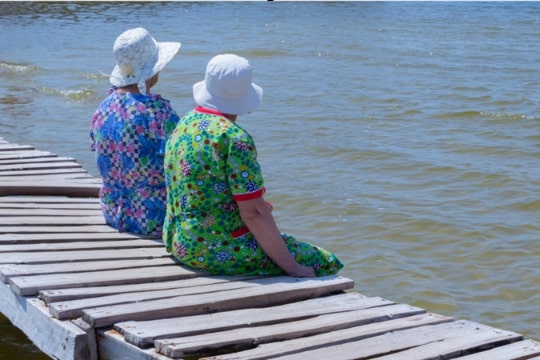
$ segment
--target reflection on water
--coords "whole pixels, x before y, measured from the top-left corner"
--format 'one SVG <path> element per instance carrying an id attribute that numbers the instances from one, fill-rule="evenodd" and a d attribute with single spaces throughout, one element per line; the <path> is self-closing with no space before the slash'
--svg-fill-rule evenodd
<path id="1" fill-rule="evenodd" d="M 162 73 L 156 89 L 181 113 L 192 108 L 191 85 L 202 78 L 206 63 L 214 54 L 232 51 L 251 59 L 256 81 L 266 91 L 260 109 L 238 120 L 255 137 L 268 191 L 281 230 L 335 251 L 346 264 L 342 274 L 355 280 L 357 291 L 419 306 L 435 312 L 485 323 L 540 339 L 540 269 L 537 265 L 540 254 L 538 212 L 540 208 L 540 131 L 538 125 L 540 86 L 537 65 L 540 61 L 539 34 L 540 2 L 473 3 L 463 2 L 430 3 L 388 2 L 296 3 L 240 2 L 224 3 L 75 3 L 0 3 L 0 84 L 0 137 L 75 158 L 96 175 L 88 134 L 90 117 L 108 90 L 107 76 L 113 66 L 111 47 L 116 36 L 133 25 L 147 27 L 159 41 L 182 41 L 180 53 Z"/>
<path id="2" fill-rule="evenodd" d="M 3 359 L 32 360 L 48 360 L 51 358 L 44 354 L 32 344 L 22 332 L 16 328 L 12 326 L 8 319 L 1 314 L 0 315 L 0 358 Z"/>

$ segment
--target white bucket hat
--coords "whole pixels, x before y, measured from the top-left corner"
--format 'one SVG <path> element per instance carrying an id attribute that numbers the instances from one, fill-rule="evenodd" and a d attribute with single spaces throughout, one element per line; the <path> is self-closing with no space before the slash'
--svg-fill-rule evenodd
<path id="1" fill-rule="evenodd" d="M 230 114 L 239 115 L 249 113 L 255 110 L 261 101 L 263 93 L 262 88 L 252 82 L 252 68 L 247 59 L 233 54 L 222 54 L 216 56 L 210 60 L 207 66 L 204 81 L 193 84 L 193 95 L 196 102 L 200 106 L 216 110 L 226 114 Z"/>
<path id="2" fill-rule="evenodd" d="M 181 43 L 177 42 L 157 42 L 149 33 L 145 28 L 136 28 L 125 31 L 117 38 L 113 46 L 113 53 L 116 60 L 116 64 L 110 76 L 110 83 L 114 86 L 119 87 L 134 84 L 138 84 L 147 80 L 163 69 L 168 62 L 176 55 L 180 48 Z"/>

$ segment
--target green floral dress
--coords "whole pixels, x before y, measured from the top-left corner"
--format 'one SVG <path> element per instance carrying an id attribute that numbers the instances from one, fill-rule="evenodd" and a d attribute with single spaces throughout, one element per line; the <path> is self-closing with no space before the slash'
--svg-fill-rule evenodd
<path id="1" fill-rule="evenodd" d="M 216 275 L 284 275 L 283 271 L 266 255 L 240 217 L 237 202 L 253 199 L 263 196 L 265 189 L 254 142 L 249 133 L 214 110 L 198 107 L 183 117 L 167 142 L 165 157 L 165 177 L 167 188 L 167 212 L 163 229 L 163 239 L 168 251 L 184 265 Z M 317 276 L 336 274 L 344 266 L 334 254 L 314 245 L 297 241 L 294 237 L 282 234 L 287 247 L 297 262 L 314 268 Z"/>

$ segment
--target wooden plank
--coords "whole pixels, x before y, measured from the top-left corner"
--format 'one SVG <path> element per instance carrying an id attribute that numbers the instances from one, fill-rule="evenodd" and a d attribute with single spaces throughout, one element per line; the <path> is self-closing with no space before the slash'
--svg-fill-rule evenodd
<path id="1" fill-rule="evenodd" d="M 46 204 L 85 204 L 83 203 L 99 204 L 99 199 L 93 198 L 81 197 L 77 198 L 62 196 L 41 195 L 39 196 L 13 195 L 11 196 L 0 196 L 0 203 L 3 207 L 5 204 L 20 203 L 37 204 L 35 205 Z"/>
<path id="2" fill-rule="evenodd" d="M 85 272 L 90 271 L 105 270 L 128 269 L 140 267 L 146 267 L 168 265 L 175 264 L 171 257 L 164 257 L 162 258 L 130 260 L 100 261 L 91 261 L 55 263 L 28 265 L 10 264 L 4 265 L 0 265 L 0 281 L 7 282 L 11 277 L 18 276 L 45 275 L 45 274 Z M 92 296 L 92 294 L 87 294 L 87 296 Z"/>
<path id="3" fill-rule="evenodd" d="M 0 185 L 0 196 L 13 195 L 50 195 L 76 197 L 97 197 L 99 193 L 100 184 L 96 183 L 80 183 L 64 181 L 45 182 L 45 179 L 40 183 L 28 182 L 22 179 L 12 182 L 1 181 Z"/>
<path id="4" fill-rule="evenodd" d="M 0 234 L 0 245 L 13 244 L 53 243 L 61 243 L 75 241 L 82 241 L 87 242 L 109 240 L 109 241 L 122 240 L 128 240 L 145 239 L 145 237 L 133 235 L 129 233 L 121 233 L 111 228 L 113 231 L 98 233 L 37 233 L 9 234 Z M 151 240 L 160 241 L 160 239 L 147 238 Z"/>
<path id="5" fill-rule="evenodd" d="M 0 145 L 0 151 L 7 151 L 5 152 L 13 151 L 30 150 L 34 150 L 36 149 L 32 146 L 28 145 L 21 145 L 10 143 L 3 143 L 1 144 Z"/>
<path id="6" fill-rule="evenodd" d="M 45 157 L 27 157 L 21 158 L 21 157 L 10 159 L 5 158 L 0 156 L 0 171 L 7 169 L 20 169 L 24 168 L 29 165 L 34 166 L 34 164 L 44 164 L 42 165 L 50 164 L 55 165 L 55 163 L 72 163 L 79 165 L 74 158 L 70 157 L 49 156 Z"/>
<path id="7" fill-rule="evenodd" d="M 45 162 L 47 161 L 39 162 L 30 162 L 28 163 L 22 162 L 14 164 L 10 164 L 6 165 L 0 164 L 0 172 L 10 171 L 33 170 L 38 170 L 43 169 L 47 170 L 58 169 L 68 169 L 73 168 L 82 169 L 82 165 L 79 164 L 72 159 L 55 162 Z M 61 159 L 60 157 L 56 159 Z"/>
<path id="8" fill-rule="evenodd" d="M 83 183 L 87 182 L 91 183 L 98 182 L 98 179 L 87 173 L 89 172 L 81 170 L 75 171 L 71 171 L 67 173 L 63 171 L 59 172 L 50 173 L 46 172 L 41 172 L 37 174 L 33 174 L 27 171 L 21 174 L 12 176 L 8 176 L 4 173 L 0 173 L 0 178 L 3 181 L 16 181 L 17 177 L 13 177 L 17 175 L 19 179 L 23 179 L 26 181 L 30 181 L 37 182 L 46 180 L 49 181 L 62 181 L 70 179 L 73 179 L 74 181 Z"/>
<path id="9" fill-rule="evenodd" d="M 159 354 L 152 348 L 148 349 L 142 349 L 135 346 L 124 341 L 122 336 L 114 330 L 108 329 L 97 329 L 98 347 L 98 351 L 102 359 L 117 360 L 172 360 L 169 358 Z"/>
<path id="10" fill-rule="evenodd" d="M 2 218 L 2 226 L 34 226 L 47 225 L 52 226 L 67 225 L 71 226 L 76 225 L 106 225 L 103 215 L 87 216 L 64 216 L 60 217 L 38 216 L 27 216 L 7 217 Z"/>
<path id="11" fill-rule="evenodd" d="M 505 346 L 499 346 L 493 349 L 487 350 L 464 356 L 459 357 L 459 360 L 517 360 L 532 359 L 532 356 L 536 355 L 540 356 L 540 343 L 530 340 L 523 340 L 504 345 Z"/>
<path id="12" fill-rule="evenodd" d="M 30 252 L 53 251 L 82 250 L 114 249 L 126 249 L 148 247 L 159 247 L 163 248 L 164 246 L 161 240 L 139 239 L 129 239 L 131 240 L 107 241 L 98 241 L 86 242 L 82 241 L 47 243 L 21 244 L 8 245 L 4 244 L 0 247 L 0 254 L 6 252 Z"/>
<path id="13" fill-rule="evenodd" d="M 40 203 L 18 202 L 13 201 L 11 202 L 4 201 L 0 201 L 0 207 L 3 211 L 13 209 L 32 211 L 33 209 L 48 210 L 54 209 L 55 210 L 62 210 L 66 209 L 79 210 L 97 210 L 101 211 L 101 207 L 99 201 L 89 202 L 82 202 L 60 203 Z M 94 200 L 98 200 L 97 198 Z"/>
<path id="14" fill-rule="evenodd" d="M 57 155 L 53 153 L 45 151 L 37 150 L 30 150 L 18 151 L 6 151 L 0 152 L 0 160 L 4 160 L 27 159 L 36 159 L 53 157 L 57 157 Z"/>
<path id="15" fill-rule="evenodd" d="M 89 259 L 112 260 L 112 261 L 121 260 L 147 258 L 166 257 L 170 256 L 164 248 L 153 248 L 145 248 L 125 249 L 121 251 L 115 250 L 97 250 L 49 252 L 38 252 L 26 253 L 22 252 L 10 253 L 3 253 L 0 259 L 0 264 L 35 264 L 58 263 L 74 261 L 86 261 Z"/>
<path id="16" fill-rule="evenodd" d="M 86 298 L 68 301 L 49 303 L 49 308 L 52 315 L 60 320 L 72 318 L 80 316 L 84 309 L 91 308 L 105 307 L 115 305 L 122 305 L 129 306 L 134 303 L 186 296 L 198 296 L 202 294 L 215 294 L 223 292 L 256 287 L 257 285 L 248 281 L 221 281 L 206 286 L 190 287 L 181 287 L 168 289 L 164 289 L 160 291 L 139 291 L 131 293 L 120 294 L 109 296 Z M 185 270 L 181 272 L 178 271 L 174 272 L 174 265 L 169 279 L 160 275 L 167 272 L 158 268 L 154 273 L 154 276 L 149 275 L 141 280 L 152 281 L 182 279 L 188 279 L 198 276 L 196 272 Z"/>
<path id="17" fill-rule="evenodd" d="M 262 308 L 250 308 L 209 314 L 170 318 L 147 321 L 131 321 L 115 324 L 114 328 L 122 334 L 126 341 L 140 347 L 147 347 L 153 344 L 155 340 L 167 338 L 174 338 L 235 329 L 243 327 L 267 325 L 289 321 L 301 320 L 310 317 L 321 315 L 395 304 L 391 301 L 378 297 L 369 298 L 357 293 L 344 293 L 337 295 L 300 301 L 277 306 Z"/>
<path id="18" fill-rule="evenodd" d="M 364 325 L 370 323 L 384 321 L 393 318 L 405 317 L 425 313 L 425 310 L 405 304 L 396 304 L 381 307 L 369 308 L 330 314 L 324 314 L 311 318 L 261 326 L 252 326 L 216 332 L 197 335 L 166 339 L 156 340 L 155 347 L 158 352 L 169 357 L 174 358 L 198 354 L 210 350 L 231 347 L 248 347 L 254 344 L 286 340 L 315 335 L 341 329 Z"/>
<path id="19" fill-rule="evenodd" d="M 120 284 L 136 284 L 151 281 L 184 279 L 197 276 L 196 272 L 186 269 L 174 264 L 172 265 L 154 266 L 152 267 L 83 272 L 75 273 L 60 273 L 39 275 L 10 277 L 9 282 L 13 291 L 18 294 L 26 296 L 38 294 L 39 291 L 51 289 L 61 289 L 77 287 L 102 286 L 110 286 Z M 65 308 L 69 306 L 61 305 Z"/>
<path id="20" fill-rule="evenodd" d="M 82 318 L 94 327 L 109 326 L 117 322 L 129 320 L 149 320 L 167 317 L 187 315 L 194 315 L 216 311 L 234 310 L 251 306 L 260 307 L 281 304 L 292 301 L 298 301 L 310 298 L 322 296 L 352 288 L 355 284 L 352 280 L 338 276 L 332 276 L 313 279 L 286 277 L 263 278 L 257 281 L 262 285 L 249 289 L 205 295 L 188 296 L 137 303 L 128 306 L 116 305 L 101 308 L 89 309 L 84 309 Z"/>
<path id="21" fill-rule="evenodd" d="M 500 330 L 472 322 L 467 322 L 471 325 L 456 334 L 441 333 L 443 340 L 423 344 L 415 348 L 406 349 L 397 354 L 393 354 L 382 357 L 379 359 L 391 360 L 408 360 L 413 356 L 417 358 L 443 357 L 450 358 L 476 351 L 519 340 L 522 340 L 522 336 L 513 332 Z"/>
<path id="22" fill-rule="evenodd" d="M 335 330 L 307 337 L 302 337 L 290 340 L 258 344 L 253 348 L 242 351 L 231 353 L 217 355 L 207 355 L 203 357 L 204 359 L 223 360 L 257 360 L 275 358 L 308 350 L 317 349 L 329 346 L 341 344 L 356 340 L 378 336 L 389 332 L 420 327 L 430 325 L 434 325 L 454 321 L 450 318 L 442 315 L 429 313 L 425 313 L 417 315 L 392 319 L 339 330 Z M 379 348 L 385 345 L 378 344 Z"/>
<path id="23" fill-rule="evenodd" d="M 28 208 L 21 209 L 11 208 L 7 209 L 3 208 L 0 208 L 0 216 L 2 217 L 17 216 L 15 217 L 34 216 L 97 216 L 102 216 L 102 213 L 100 209 L 44 209 L 36 208 L 32 209 Z"/>
<path id="24" fill-rule="evenodd" d="M 80 318 L 71 321 L 71 323 L 78 327 L 85 332 L 89 351 L 88 352 L 88 360 L 100 360 L 97 352 L 98 346 L 97 347 L 96 333 L 94 329 Z"/>
<path id="25" fill-rule="evenodd" d="M 520 335 L 510 332 L 496 329 L 477 323 L 462 320 L 454 322 L 396 331 L 365 339 L 334 345 L 282 356 L 279 358 L 284 360 L 318 358 L 333 359 L 337 360 L 342 359 L 377 357 L 377 359 L 407 360 L 446 357 L 458 350 L 472 349 L 498 342 L 506 341 L 510 342 L 519 339 Z"/>
<path id="26" fill-rule="evenodd" d="M 39 297 L 48 304 L 55 302 L 105 296 L 147 291 L 160 291 L 175 288 L 185 288 L 189 293 L 193 291 L 188 289 L 193 287 L 197 288 L 225 282 L 248 280 L 254 277 L 224 277 L 202 276 L 200 277 L 169 281 L 154 281 L 145 283 L 108 286 L 103 286 L 93 287 L 44 290 L 40 291 Z"/>
<path id="27" fill-rule="evenodd" d="M 44 169 L 22 170 L 16 170 L 4 171 L 0 172 L 0 177 L 12 177 L 16 176 L 20 177 L 23 176 L 39 175 L 43 176 L 59 174 L 75 174 L 73 173 L 87 174 L 87 171 L 81 168 L 75 168 L 67 167 L 69 168 L 53 169 Z M 4 179 L 1 180 L 4 181 Z"/>
<path id="28" fill-rule="evenodd" d="M 6 176 L 4 172 L 0 172 L 0 178 L 2 181 L 0 185 L 3 187 L 15 187 L 18 185 L 22 187 L 37 187 L 42 186 L 46 187 L 73 186 L 77 185 L 80 186 L 86 186 L 99 185 L 103 182 L 101 180 L 93 177 L 86 172 L 82 171 L 78 171 L 74 172 L 70 172 L 66 174 L 62 173 L 48 173 L 36 175 L 33 175 L 26 173 L 14 176 Z M 55 194 L 44 193 L 37 195 L 50 196 L 55 196 Z"/>
<path id="29" fill-rule="evenodd" d="M 0 224 L 0 234 L 36 234 L 55 233 L 53 234 L 62 233 L 109 233 L 118 232 L 118 230 L 111 227 L 107 225 L 86 225 L 68 226 L 70 225 L 57 226 L 37 225 L 25 227 L 17 226 L 4 226 Z"/>
<path id="30" fill-rule="evenodd" d="M 0 283 L 0 312 L 3 314 L 18 328 L 39 348 L 45 353 L 56 359 L 70 359 L 85 360 L 89 359 L 90 350 L 88 347 L 88 341 L 86 332 L 69 322 L 65 322 L 52 319 L 41 301 L 37 299 L 18 296 L 12 292 L 8 285 Z"/>

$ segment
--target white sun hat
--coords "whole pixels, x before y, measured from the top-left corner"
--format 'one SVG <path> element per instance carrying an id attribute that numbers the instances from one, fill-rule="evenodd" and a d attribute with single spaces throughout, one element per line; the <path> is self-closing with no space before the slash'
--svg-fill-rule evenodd
<path id="1" fill-rule="evenodd" d="M 261 87 L 252 82 L 252 68 L 247 59 L 233 54 L 222 54 L 216 56 L 210 60 L 207 66 L 204 80 L 193 85 L 193 96 L 197 104 L 203 107 L 216 110 L 226 114 L 230 114 L 239 115 L 249 113 L 255 110 L 261 101 L 263 92 Z"/>
<path id="2" fill-rule="evenodd" d="M 138 84 L 147 80 L 163 69 L 168 62 L 177 54 L 181 46 L 181 42 L 157 42 L 149 33 L 145 28 L 135 28 L 123 32 L 116 40 L 113 46 L 113 54 L 116 60 L 116 64 L 110 76 L 110 83 L 114 86 L 119 87 L 134 84 Z"/>

